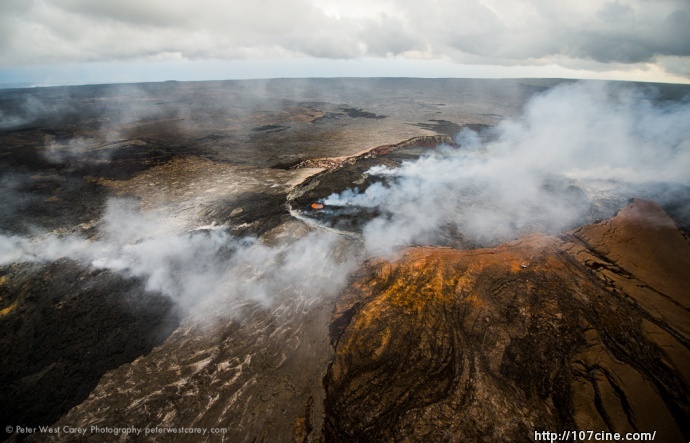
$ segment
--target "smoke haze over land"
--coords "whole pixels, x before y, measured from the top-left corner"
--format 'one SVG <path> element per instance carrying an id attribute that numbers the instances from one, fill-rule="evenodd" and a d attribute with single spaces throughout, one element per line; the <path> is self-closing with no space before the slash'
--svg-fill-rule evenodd
<path id="1" fill-rule="evenodd" d="M 382 214 L 364 227 L 366 248 L 374 254 L 389 254 L 396 246 L 431 243 L 437 239 L 439 229 L 454 225 L 464 238 L 478 244 L 493 244 L 533 231 L 559 232 L 600 216 L 611 216 L 597 209 L 609 200 L 622 202 L 632 197 L 649 196 L 660 182 L 682 187 L 690 185 L 690 127 L 690 104 L 687 99 L 678 103 L 655 102 L 652 92 L 626 87 L 613 87 L 599 83 L 580 83 L 557 87 L 533 99 L 526 107 L 522 118 L 506 120 L 484 137 L 466 129 L 456 136 L 461 148 L 443 148 L 414 162 L 405 162 L 398 168 L 375 167 L 368 171 L 370 175 L 386 177 L 388 185 L 374 184 L 361 194 L 351 190 L 324 199 L 326 205 L 341 206 L 348 205 L 379 209 Z"/>
<path id="2" fill-rule="evenodd" d="M 528 103 L 521 118 L 507 119 L 494 128 L 480 134 L 466 130 L 456 136 L 460 148 L 442 147 L 430 154 L 396 168 L 374 167 L 368 174 L 387 179 L 371 186 L 363 193 L 351 189 L 324 199 L 329 206 L 358 206 L 378 209 L 382 214 L 364 227 L 364 246 L 370 255 L 388 255 L 409 244 L 436 244 L 442 235 L 459 235 L 471 245 L 495 244 L 532 231 L 555 233 L 607 215 L 632 197 L 652 197 L 687 202 L 687 193 L 655 192 L 663 182 L 666 191 L 682 190 L 690 184 L 690 105 L 687 99 L 679 102 L 658 102 L 652 92 L 625 86 L 611 86 L 600 83 L 578 83 L 559 86 L 538 96 Z M 76 260 L 87 266 L 114 270 L 145 280 L 147 290 L 164 293 L 187 309 L 224 297 L 233 300 L 250 300 L 268 304 L 281 293 L 308 298 L 336 294 L 346 282 L 349 273 L 363 258 L 355 248 L 347 248 L 335 234 L 317 230 L 295 240 L 266 243 L 255 238 L 237 238 L 218 228 L 178 233 L 164 219 L 141 210 L 129 200 L 110 199 L 95 237 L 88 239 L 73 235 L 37 234 L 33 239 L 4 232 L 0 239 L 0 264 L 53 261 L 64 257 Z M 88 143 L 78 138 L 65 145 L 46 149 L 45 155 L 52 161 L 73 160 L 88 151 Z M 12 199 L 21 205 L 22 193 L 8 185 Z M 138 110 L 135 117 L 145 115 L 145 110 Z"/>
<path id="3" fill-rule="evenodd" d="M 0 90 L 0 191 L 0 350 L 5 357 L 0 376 L 6 383 L 0 399 L 0 413 L 8 426 L 0 439 L 74 441 L 103 438 L 103 433 L 29 436 L 14 427 L 87 428 L 97 422 L 113 427 L 225 428 L 225 435 L 205 433 L 209 441 L 370 441 L 525 440 L 525 429 L 593 429 L 656 431 L 663 441 L 690 440 L 687 345 L 690 341 L 687 289 L 690 285 L 690 162 L 690 86 L 587 82 L 547 79 L 496 80 L 395 78 L 339 79 L 318 78 L 60 87 Z"/>
<path id="4" fill-rule="evenodd" d="M 97 239 L 89 240 L 75 236 L 63 237 L 47 234 L 31 238 L 0 235 L 0 266 L 15 262 L 46 262 L 69 258 L 95 268 L 118 271 L 132 277 L 142 278 L 146 284 L 146 289 L 167 295 L 185 309 L 206 305 L 211 306 L 220 301 L 224 303 L 251 301 L 269 306 L 279 296 L 310 299 L 314 297 L 334 295 L 342 286 L 348 273 L 357 261 L 338 250 L 338 238 L 331 234 L 314 232 L 295 240 L 272 245 L 265 244 L 255 238 L 237 238 L 219 229 L 203 229 L 180 234 L 170 232 L 163 219 L 139 211 L 135 201 L 114 199 L 109 201 Z"/>

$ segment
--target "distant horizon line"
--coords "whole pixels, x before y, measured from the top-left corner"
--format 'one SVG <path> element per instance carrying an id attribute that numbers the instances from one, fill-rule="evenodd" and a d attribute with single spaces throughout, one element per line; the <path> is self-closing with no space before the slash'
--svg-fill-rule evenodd
<path id="1" fill-rule="evenodd" d="M 357 80 L 380 79 L 421 80 L 469 80 L 492 81 L 548 81 L 561 82 L 565 81 L 582 82 L 594 82 L 656 84 L 690 86 L 686 83 L 658 81 L 630 80 L 626 79 L 601 79 L 558 77 L 424 77 L 402 76 L 316 76 L 314 77 L 268 77 L 246 78 L 210 79 L 190 80 L 177 80 L 173 79 L 165 80 L 152 80 L 111 82 L 107 83 L 97 82 L 73 83 L 40 84 L 32 82 L 14 82 L 0 83 L 0 90 L 50 88 L 92 86 L 137 85 L 148 84 L 182 83 L 242 82 L 286 80 Z"/>

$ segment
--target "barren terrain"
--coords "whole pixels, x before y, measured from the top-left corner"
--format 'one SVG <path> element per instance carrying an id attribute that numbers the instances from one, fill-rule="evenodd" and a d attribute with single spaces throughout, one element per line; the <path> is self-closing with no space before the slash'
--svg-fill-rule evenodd
<path id="1" fill-rule="evenodd" d="M 686 188 L 659 204 L 641 199 L 649 194 L 608 196 L 582 218 L 584 226 L 555 233 L 534 232 L 502 244 L 481 244 L 446 223 L 432 242 L 417 241 L 393 257 L 368 256 L 361 230 L 382 213 L 378 208 L 322 207 L 327 196 L 356 187 L 362 191 L 380 180 L 366 172 L 373 166 L 399 167 L 442 146 L 463 149 L 457 132 L 470 128 L 488 141 L 499 122 L 520 116 L 530 98 L 564 81 L 547 80 L 312 79 L 84 86 L 0 91 L 0 182 L 5 202 L 0 210 L 0 381 L 0 423 L 7 426 L 223 428 L 222 435 L 159 435 L 156 441 L 532 441 L 534 430 L 658 431 L 657 441 L 684 441 L 690 438 L 688 382 L 690 378 L 690 250 Z M 2 434 L 11 441 L 121 441 L 121 436 L 100 433 L 48 435 L 16 432 Z M 659 85 L 659 102 L 675 100 L 690 91 L 679 85 Z"/>

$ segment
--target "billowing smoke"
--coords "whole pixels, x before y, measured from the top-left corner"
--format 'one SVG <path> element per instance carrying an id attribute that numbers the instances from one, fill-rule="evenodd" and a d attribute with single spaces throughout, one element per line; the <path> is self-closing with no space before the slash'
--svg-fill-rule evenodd
<path id="1" fill-rule="evenodd" d="M 363 207 L 378 215 L 363 227 L 364 247 L 370 255 L 385 255 L 409 244 L 439 244 L 444 239 L 460 239 L 459 245 L 484 245 L 515 238 L 524 233 L 536 231 L 555 233 L 610 214 L 631 196 L 672 198 L 687 203 L 690 165 L 690 107 L 687 101 L 661 102 L 634 88 L 608 86 L 601 83 L 582 83 L 556 87 L 533 99 L 526 107 L 522 119 L 506 120 L 489 133 L 462 132 L 456 136 L 459 148 L 442 147 L 421 158 L 396 168 L 374 167 L 368 173 L 382 179 L 362 192 L 352 189 L 325 198 L 326 205 Z M 304 232 L 273 241 L 234 237 L 223 230 L 205 229 L 180 233 L 163 219 L 142 212 L 129 200 L 110 200 L 95 237 L 87 239 L 76 236 L 37 235 L 31 238 L 0 234 L 0 265 L 16 262 L 47 262 L 69 257 L 91 267 L 114 270 L 144 281 L 148 290 L 164 293 L 189 310 L 250 301 L 266 304 L 285 296 L 309 299 L 336 294 L 346 283 L 349 273 L 362 259 L 359 246 L 326 230 Z M 54 155 L 77 155 L 89 149 L 78 140 Z M 652 196 L 652 189 L 665 190 Z"/>
<path id="2" fill-rule="evenodd" d="M 349 272 L 357 264 L 356 257 L 334 234 L 315 232 L 269 245 L 255 238 L 235 238 L 223 230 L 204 229 L 181 234 L 171 232 L 160 218 L 139 211 L 135 202 L 128 200 L 112 199 L 108 204 L 98 238 L 89 240 L 75 236 L 67 237 L 44 235 L 33 238 L 0 235 L 0 266 L 15 262 L 46 262 L 69 258 L 96 268 L 113 270 L 144 280 L 148 291 L 160 292 L 170 297 L 185 309 L 194 309 L 200 306 L 211 306 L 220 299 L 225 303 L 251 301 L 269 305 L 275 300 L 286 296 L 313 299 L 317 297 L 333 295 L 341 289 Z"/>
<path id="3" fill-rule="evenodd" d="M 406 162 L 397 168 L 374 167 L 368 173 L 384 180 L 361 192 L 351 189 L 324 199 L 326 205 L 377 208 L 381 215 L 365 225 L 363 232 L 367 249 L 373 254 L 387 254 L 404 245 L 434 243 L 451 230 L 468 244 L 483 245 L 515 238 L 524 233 L 536 231 L 555 233 L 601 216 L 610 216 L 605 211 L 632 196 L 649 196 L 651 187 L 664 183 L 672 188 L 690 185 L 690 105 L 687 100 L 673 103 L 653 101 L 648 93 L 628 87 L 613 87 L 603 83 L 579 83 L 556 87 L 529 102 L 521 119 L 503 121 L 488 137 L 466 130 L 457 135 L 458 148 L 443 147 L 413 162 Z"/>
<path id="4" fill-rule="evenodd" d="M 115 271 L 143 281 L 148 291 L 159 292 L 168 296 L 186 310 L 201 310 L 222 303 L 221 313 L 232 314 L 232 307 L 247 301 L 268 305 L 287 296 L 308 300 L 335 294 L 342 288 L 350 271 L 360 260 L 351 246 L 332 233 L 316 231 L 282 236 L 281 241 L 268 243 L 256 238 L 238 238 L 221 229 L 202 229 L 180 233 L 179 226 L 167 221 L 164 216 L 140 211 L 136 203 L 126 200 L 112 199 L 107 203 L 96 237 L 65 236 L 46 232 L 28 217 L 21 219 L 21 227 L 33 235 L 16 235 L 19 226 L 14 217 L 37 198 L 28 187 L 31 181 L 21 173 L 0 175 L 0 185 L 7 197 L 0 214 L 0 266 L 22 262 L 46 263 L 67 258 L 90 267 Z M 61 89 L 49 95 L 29 92 L 13 95 L 0 112 L 0 129 L 30 127 L 59 127 L 69 120 L 68 130 L 44 131 L 43 144 L 36 151 L 50 163 L 84 168 L 88 174 L 91 166 L 108 165 L 114 154 L 130 155 L 134 144 L 147 154 L 170 140 L 179 144 L 178 133 L 183 137 L 206 135 L 206 127 L 199 129 L 199 120 L 213 128 L 217 127 L 213 114 L 218 109 L 235 118 L 255 111 L 229 102 L 234 92 L 204 101 L 201 111 L 185 101 L 184 90 L 180 94 L 183 100 L 162 102 L 154 86 L 111 85 L 99 87 L 97 100 L 70 99 L 71 92 L 89 94 L 83 90 Z M 268 102 L 260 83 L 250 92 L 264 111 L 275 105 L 274 97 Z M 52 101 L 59 103 L 77 103 L 74 108 L 68 105 L 50 105 Z"/>

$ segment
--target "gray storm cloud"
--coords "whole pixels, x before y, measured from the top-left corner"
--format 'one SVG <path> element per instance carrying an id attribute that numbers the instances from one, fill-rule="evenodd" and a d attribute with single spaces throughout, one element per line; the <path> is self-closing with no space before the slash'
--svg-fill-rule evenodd
<path id="1" fill-rule="evenodd" d="M 355 2 L 350 9 L 363 12 L 356 14 L 332 14 L 326 3 L 303 0 L 251 2 L 208 0 L 165 2 L 158 0 L 128 0 L 113 2 L 77 0 L 46 0 L 41 2 L 5 1 L 0 8 L 0 51 L 4 67 L 47 63 L 128 60 L 219 59 L 230 60 L 250 58 L 309 57 L 343 59 L 396 56 L 451 59 L 463 63 L 513 65 L 542 65 L 548 62 L 568 61 L 575 68 L 580 61 L 639 65 L 639 69 L 649 69 L 643 64 L 650 63 L 679 74 L 686 72 L 690 53 L 690 3 L 683 0 L 652 2 L 644 0 L 619 0 L 599 2 L 533 0 L 529 1 L 466 1 L 442 0 L 430 3 L 410 0 Z"/>
<path id="2" fill-rule="evenodd" d="M 399 168 L 376 167 L 368 171 L 369 175 L 387 178 L 362 192 L 351 190 L 329 196 L 324 201 L 327 205 L 378 208 L 382 215 L 367 224 L 363 230 L 366 247 L 373 254 L 389 254 L 402 245 L 436 243 L 440 233 L 451 226 L 472 244 L 491 244 L 536 231 L 555 233 L 588 221 L 597 216 L 610 216 L 606 211 L 631 197 L 651 196 L 664 200 L 664 195 L 652 193 L 661 182 L 672 187 L 690 186 L 690 105 L 687 100 L 680 103 L 655 103 L 643 91 L 625 87 L 612 88 L 603 83 L 579 83 L 555 88 L 535 98 L 527 105 L 523 118 L 501 122 L 487 142 L 470 130 L 458 134 L 459 149 L 445 147 L 416 161 L 403 163 Z"/>

